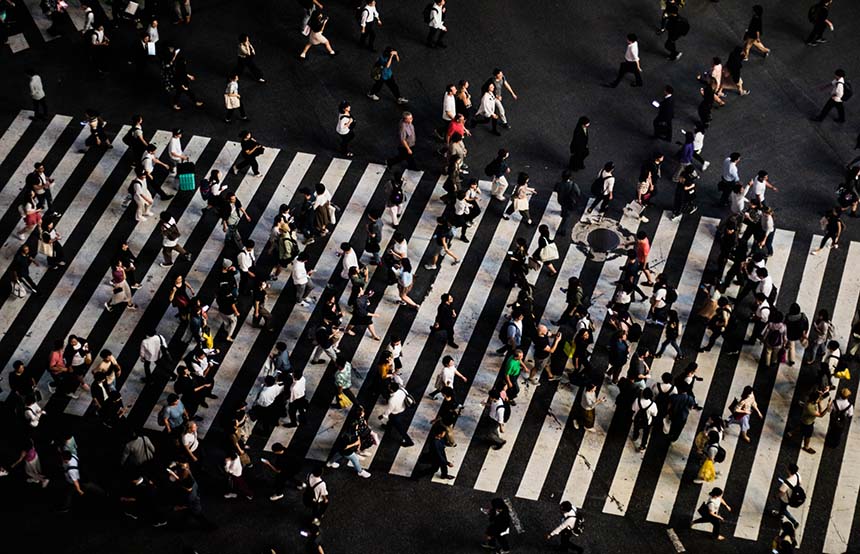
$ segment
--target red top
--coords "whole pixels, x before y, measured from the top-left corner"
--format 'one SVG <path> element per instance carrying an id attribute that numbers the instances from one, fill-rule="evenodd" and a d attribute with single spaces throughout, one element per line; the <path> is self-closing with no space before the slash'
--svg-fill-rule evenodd
<path id="1" fill-rule="evenodd" d="M 639 263 L 644 264 L 646 263 L 650 252 L 650 245 L 649 241 L 646 237 L 645 239 L 636 241 L 635 248 L 637 260 Z"/>
<path id="2" fill-rule="evenodd" d="M 466 135 L 465 122 L 461 123 L 452 120 L 449 124 L 447 133 L 447 137 L 449 140 L 455 132 L 460 134 L 464 138 Z"/>

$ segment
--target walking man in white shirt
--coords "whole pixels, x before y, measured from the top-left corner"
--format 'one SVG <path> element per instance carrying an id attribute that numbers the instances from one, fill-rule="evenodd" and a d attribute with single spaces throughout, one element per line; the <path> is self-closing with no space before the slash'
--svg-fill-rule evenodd
<path id="1" fill-rule="evenodd" d="M 360 47 L 365 47 L 371 51 L 375 51 L 374 46 L 376 35 L 375 26 L 382 26 L 382 22 L 376 7 L 376 0 L 367 0 L 361 10 L 360 25 L 361 33 L 359 43 Z"/>
<path id="2" fill-rule="evenodd" d="M 164 338 L 158 334 L 154 328 L 148 331 L 145 339 L 141 342 L 139 354 L 142 361 L 145 375 L 143 379 L 144 382 L 149 382 L 152 376 L 151 369 L 153 365 L 157 365 L 162 357 L 163 353 L 167 351 L 167 344 Z"/>
<path id="3" fill-rule="evenodd" d="M 406 423 L 403 419 L 407 404 L 409 398 L 414 405 L 414 401 L 407 391 L 394 380 L 389 380 L 389 386 L 390 396 L 386 408 L 383 413 L 378 416 L 380 420 L 387 418 L 388 426 L 396 430 L 401 437 L 401 446 L 406 447 L 410 447 L 415 444 L 408 434 L 408 427 Z"/>
<path id="4" fill-rule="evenodd" d="M 638 40 L 636 35 L 632 33 L 627 35 L 627 46 L 623 62 L 619 66 L 618 73 L 615 80 L 606 85 L 613 88 L 618 86 L 625 74 L 629 73 L 633 73 L 636 81 L 630 85 L 636 87 L 641 87 L 643 84 L 641 76 L 641 68 L 639 54 Z"/>
<path id="5" fill-rule="evenodd" d="M 313 288 L 310 278 L 313 274 L 315 270 L 308 270 L 306 267 L 309 257 L 306 251 L 301 251 L 291 263 L 292 267 L 291 277 L 295 288 L 295 301 L 299 303 L 302 307 L 309 307 L 308 299 L 313 302 L 316 300 L 312 297 L 308 297 Z"/>
<path id="6" fill-rule="evenodd" d="M 584 552 L 583 548 L 572 543 L 571 539 L 574 534 L 574 529 L 576 525 L 577 515 L 577 511 L 569 501 L 564 501 L 559 506 L 562 517 L 562 522 L 552 531 L 546 536 L 546 540 L 549 540 L 556 536 L 560 536 L 560 544 L 562 552 L 576 552 L 580 554 Z"/>
<path id="7" fill-rule="evenodd" d="M 825 105 L 817 117 L 813 118 L 813 121 L 822 121 L 829 113 L 831 109 L 836 108 L 837 114 L 836 122 L 841 123 L 845 123 L 845 117 L 844 104 L 846 89 L 846 72 L 842 69 L 835 70 L 835 77 L 831 82 L 831 92 L 830 97 Z"/>
<path id="8" fill-rule="evenodd" d="M 429 32 L 426 41 L 427 46 L 431 48 L 445 48 L 448 46 L 442 41 L 447 32 L 447 28 L 443 21 L 444 17 L 446 0 L 435 0 L 430 9 L 430 17 L 428 22 Z"/>
<path id="9" fill-rule="evenodd" d="M 178 165 L 189 161 L 189 156 L 184 154 L 181 142 L 182 134 L 182 130 L 178 128 L 172 130 L 172 137 L 169 142 L 168 152 L 170 158 L 174 165 L 171 169 L 171 174 L 176 174 Z"/>
<path id="10" fill-rule="evenodd" d="M 801 484 L 801 480 L 798 466 L 794 463 L 788 463 L 788 476 L 785 478 L 777 478 L 780 485 L 776 494 L 779 504 L 779 509 L 771 512 L 774 517 L 784 518 L 793 524 L 795 528 L 799 527 L 799 522 L 792 516 L 788 510 L 793 495 L 797 500 L 800 494 L 804 494 Z M 800 492 L 795 492 L 798 488 Z"/>
<path id="11" fill-rule="evenodd" d="M 254 253 L 255 242 L 249 239 L 244 241 L 243 248 L 237 256 L 237 264 L 240 275 L 239 290 L 240 294 L 246 293 L 250 290 L 254 280 L 257 278 L 255 265 L 256 261 L 256 257 Z"/>

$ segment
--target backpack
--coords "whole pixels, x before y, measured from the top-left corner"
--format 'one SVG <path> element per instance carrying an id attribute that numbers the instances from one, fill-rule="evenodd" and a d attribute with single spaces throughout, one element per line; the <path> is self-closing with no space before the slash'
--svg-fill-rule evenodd
<path id="1" fill-rule="evenodd" d="M 425 23 L 429 24 L 432 19 L 432 13 L 435 3 L 433 2 L 428 3 L 423 10 L 423 19 Z"/>
<path id="2" fill-rule="evenodd" d="M 135 127 L 131 127 L 125 134 L 122 138 L 121 141 L 127 146 L 131 146 L 133 139 L 133 132 L 135 129 Z"/>
<path id="3" fill-rule="evenodd" d="M 507 320 L 500 328 L 499 333 L 499 338 L 501 342 L 507 344 L 508 340 L 508 331 L 510 327 L 514 325 L 511 320 Z"/>
<path id="4" fill-rule="evenodd" d="M 799 507 L 805 503 L 807 496 L 805 491 L 799 482 L 795 487 L 791 485 L 786 481 L 782 481 L 789 487 L 790 491 L 788 502 L 789 506 L 795 508 Z"/>
<path id="5" fill-rule="evenodd" d="M 817 3 L 809 7 L 807 16 L 810 23 L 815 23 L 817 19 L 818 15 L 818 10 L 819 6 Z"/>
<path id="6" fill-rule="evenodd" d="M 849 100 L 853 97 L 853 87 L 850 82 L 846 80 L 843 86 L 843 90 L 842 101 L 845 102 Z"/>
<path id="7" fill-rule="evenodd" d="M 642 336 L 642 332 L 643 332 L 641 324 L 635 323 L 629 327 L 628 332 L 628 341 L 632 343 L 639 341 Z"/>
<path id="8" fill-rule="evenodd" d="M 316 487 L 320 485 L 323 481 L 322 480 L 312 486 L 310 484 L 310 475 L 306 480 L 306 486 L 303 491 L 302 496 L 302 500 L 303 504 L 307 507 L 312 507 L 316 504 L 315 491 Z"/>
<path id="9" fill-rule="evenodd" d="M 394 187 L 389 198 L 390 204 L 395 205 L 400 205 L 404 200 L 404 194 L 402 188 L 398 187 Z"/>
<path id="10" fill-rule="evenodd" d="M 771 329 L 765 336 L 765 343 L 769 348 L 774 349 L 778 348 L 782 346 L 782 334 L 779 330 L 775 329 Z"/>
<path id="11" fill-rule="evenodd" d="M 498 170 L 498 165 L 495 159 L 485 166 L 484 172 L 486 176 L 491 178 L 495 177 Z"/>
<path id="12" fill-rule="evenodd" d="M 354 13 L 357 23 L 361 24 L 361 21 L 364 13 L 366 9 L 362 2 L 362 5 L 357 6 L 355 9 Z"/>
<path id="13" fill-rule="evenodd" d="M 576 518 L 573 527 L 571 531 L 574 536 L 579 536 L 584 532 L 585 514 L 581 508 L 576 510 Z"/>
<path id="14" fill-rule="evenodd" d="M 833 421 L 836 425 L 843 426 L 847 421 L 846 415 L 849 408 L 850 404 L 843 410 L 840 410 L 834 406 L 831 417 Z"/>
<path id="15" fill-rule="evenodd" d="M 409 408 L 413 407 L 416 403 L 416 400 L 405 388 L 403 389 L 405 394 L 404 403 L 405 408 Z"/>
<path id="16" fill-rule="evenodd" d="M 606 177 L 598 177 L 592 182 L 590 190 L 592 196 L 603 196 L 604 184 Z"/>
<path id="17" fill-rule="evenodd" d="M 725 449 L 721 445 L 716 445 L 717 451 L 714 458 L 714 463 L 721 463 L 725 461 L 727 453 Z"/>
<path id="18" fill-rule="evenodd" d="M 645 427 L 648 425 L 647 416 L 647 412 L 654 403 L 652 400 L 647 406 L 642 406 L 641 399 L 637 399 L 637 403 L 639 408 L 634 417 L 634 423 L 639 427 Z"/>
<path id="19" fill-rule="evenodd" d="M 667 305 L 671 305 L 678 300 L 678 295 L 677 290 L 671 287 L 667 286 L 666 289 L 666 301 Z"/>
<path id="20" fill-rule="evenodd" d="M 180 232 L 175 224 L 171 225 L 162 222 L 161 230 L 164 237 L 169 240 L 177 240 L 180 236 Z"/>
<path id="21" fill-rule="evenodd" d="M 200 194 L 202 199 L 208 201 L 210 197 L 212 188 L 209 179 L 203 179 L 201 182 L 199 190 L 200 190 Z"/>
<path id="22" fill-rule="evenodd" d="M 676 24 L 677 26 L 677 31 L 678 35 L 682 37 L 687 35 L 690 30 L 690 25 L 689 21 L 685 18 L 679 16 Z"/>

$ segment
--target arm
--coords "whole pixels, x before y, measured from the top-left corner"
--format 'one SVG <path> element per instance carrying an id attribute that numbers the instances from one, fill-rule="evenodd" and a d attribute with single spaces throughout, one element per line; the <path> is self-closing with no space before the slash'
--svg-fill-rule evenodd
<path id="1" fill-rule="evenodd" d="M 447 255 L 451 256 L 451 258 L 458 262 L 459 262 L 459 258 L 449 249 L 448 242 L 446 238 L 442 238 L 443 245 L 442 243 L 443 248 Z"/>
<path id="2" fill-rule="evenodd" d="M 505 87 L 514 99 L 515 100 L 519 99 L 518 98 L 511 86 L 507 80 L 505 80 L 505 84 L 504 85 Z M 638 65 L 638 60 L 637 63 Z"/>

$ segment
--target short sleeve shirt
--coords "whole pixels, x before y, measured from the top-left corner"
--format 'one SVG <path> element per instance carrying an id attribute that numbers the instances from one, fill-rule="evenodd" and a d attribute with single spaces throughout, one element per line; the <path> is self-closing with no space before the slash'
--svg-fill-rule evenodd
<path id="1" fill-rule="evenodd" d="M 506 363 L 505 368 L 505 373 L 509 376 L 515 378 L 519 376 L 521 372 L 522 366 L 520 361 L 510 357 Z"/>

